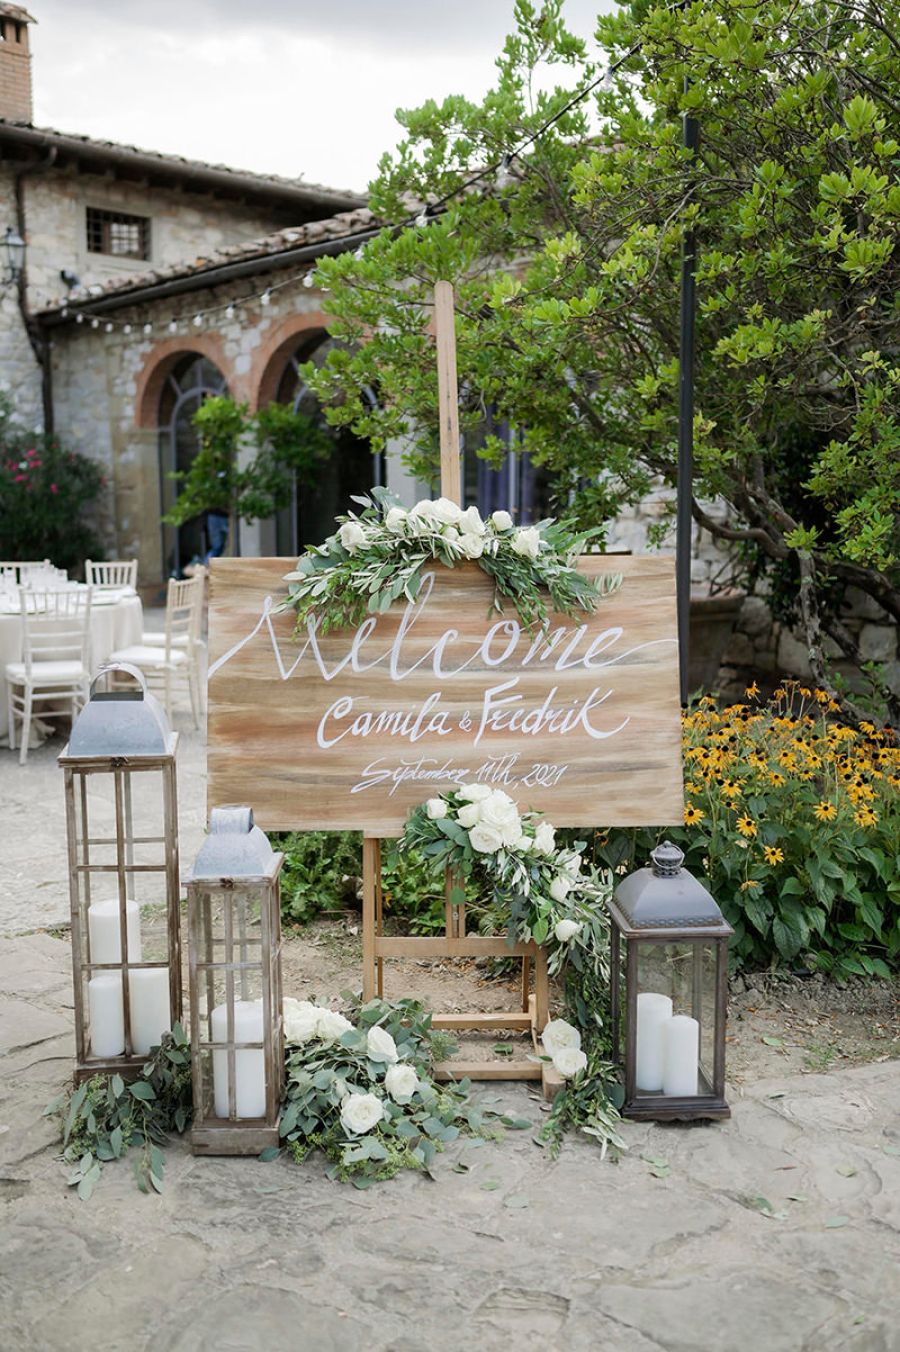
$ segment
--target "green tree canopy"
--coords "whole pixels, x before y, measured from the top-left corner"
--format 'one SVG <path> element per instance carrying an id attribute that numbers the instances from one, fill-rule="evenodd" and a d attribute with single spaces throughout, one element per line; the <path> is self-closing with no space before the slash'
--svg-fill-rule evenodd
<path id="1" fill-rule="evenodd" d="M 462 426 L 476 426 L 488 405 L 521 432 L 523 448 L 560 475 L 585 526 L 607 521 L 660 477 L 672 484 L 676 467 L 679 266 L 685 230 L 695 230 L 699 250 L 695 442 L 695 518 L 774 578 L 776 595 L 796 604 L 818 680 L 826 681 L 820 624 L 852 662 L 863 664 L 853 638 L 839 619 L 842 594 L 855 584 L 900 621 L 900 428 L 898 422 L 900 311 L 900 48 L 899 0 L 709 0 L 674 8 L 644 0 L 596 23 L 601 48 L 622 67 L 512 160 L 504 179 L 459 191 L 484 166 L 497 164 L 601 72 L 582 42 L 566 30 L 559 0 L 515 5 L 516 28 L 498 60 L 496 85 L 480 105 L 458 96 L 398 114 L 406 136 L 371 186 L 371 206 L 384 222 L 408 220 L 411 201 L 435 203 L 456 192 L 427 227 L 385 229 L 362 252 L 320 261 L 318 269 L 342 344 L 321 369 L 303 369 L 334 423 L 349 425 L 379 448 L 391 436 L 411 437 L 413 468 L 432 477 L 438 412 L 434 352 L 427 326 L 434 281 L 449 278 L 456 288 Z M 699 151 L 683 151 L 681 117 L 690 111 L 700 122 Z M 732 508 L 728 524 L 711 519 L 702 505 L 720 495 Z M 482 454 L 497 456 L 507 448 L 489 439 Z M 873 675 L 896 717 L 900 708 Z M 371 408 L 365 392 L 375 386 L 380 402 Z"/>

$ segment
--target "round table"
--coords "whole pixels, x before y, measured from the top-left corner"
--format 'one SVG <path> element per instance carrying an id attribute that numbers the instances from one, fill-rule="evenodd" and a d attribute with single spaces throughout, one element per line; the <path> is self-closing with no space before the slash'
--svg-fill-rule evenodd
<path id="1" fill-rule="evenodd" d="M 95 589 L 92 599 L 90 622 L 92 675 L 96 673 L 115 650 L 140 643 L 143 629 L 143 613 L 140 598 L 130 589 L 105 592 Z M 8 746 L 7 685 L 5 677 L 5 664 L 22 660 L 23 646 L 23 623 L 17 600 L 0 597 L 0 744 Z M 41 738 L 34 733 L 40 731 L 35 718 L 30 744 L 35 746 Z"/>

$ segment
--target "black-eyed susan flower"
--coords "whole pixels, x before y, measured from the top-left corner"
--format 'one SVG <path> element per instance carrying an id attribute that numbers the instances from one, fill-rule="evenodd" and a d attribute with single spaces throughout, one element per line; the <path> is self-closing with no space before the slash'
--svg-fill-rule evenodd
<path id="1" fill-rule="evenodd" d="M 878 818 L 877 813 L 871 808 L 867 806 L 863 806 L 854 813 L 854 819 L 859 826 L 866 828 L 876 825 Z"/>
<path id="2" fill-rule="evenodd" d="M 694 826 L 704 819 L 705 815 L 703 811 L 694 804 L 690 804 L 684 810 L 684 824 L 687 826 Z"/>
<path id="3" fill-rule="evenodd" d="M 740 887 L 740 891 L 751 891 L 759 888 L 760 884 L 757 880 L 751 879 L 747 879 Z"/>
<path id="4" fill-rule="evenodd" d="M 778 847 L 767 846 L 763 848 L 766 861 L 769 865 L 777 865 L 784 862 L 784 855 L 782 850 Z"/>
<path id="5" fill-rule="evenodd" d="M 775 787 L 781 787 L 785 785 L 786 779 L 784 775 L 777 771 L 770 771 L 767 776 L 769 783 Z"/>
<path id="6" fill-rule="evenodd" d="M 749 839 L 755 837 L 758 831 L 756 822 L 750 816 L 745 815 L 737 819 L 736 826 L 741 835 Z"/>
<path id="7" fill-rule="evenodd" d="M 834 820 L 837 815 L 837 808 L 834 803 L 827 801 L 820 801 L 815 807 L 813 811 L 817 820 L 824 822 L 828 822 Z"/>
<path id="8" fill-rule="evenodd" d="M 760 689 L 755 679 L 745 690 L 745 696 L 748 698 L 755 698 L 760 694 Z"/>

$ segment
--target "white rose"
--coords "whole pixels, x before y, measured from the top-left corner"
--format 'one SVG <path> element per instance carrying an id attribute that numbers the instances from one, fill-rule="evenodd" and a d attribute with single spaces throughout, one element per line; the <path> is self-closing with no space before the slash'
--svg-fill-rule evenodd
<path id="1" fill-rule="evenodd" d="M 407 1104 L 420 1085 L 415 1070 L 411 1065 L 403 1064 L 396 1064 L 389 1067 L 385 1076 L 385 1088 L 392 1099 L 399 1104 Z"/>
<path id="2" fill-rule="evenodd" d="M 579 1030 L 563 1019 L 556 1019 L 548 1022 L 543 1031 L 541 1038 L 546 1053 L 552 1057 L 558 1051 L 563 1048 L 581 1048 L 581 1036 Z"/>
<path id="3" fill-rule="evenodd" d="M 462 513 L 459 519 L 459 527 L 464 535 L 474 534 L 479 536 L 484 534 L 486 529 L 485 524 L 476 506 L 471 506 Z"/>
<path id="4" fill-rule="evenodd" d="M 426 812 L 429 819 L 436 820 L 446 817 L 448 814 L 448 806 L 446 802 L 443 798 L 438 797 L 428 799 L 426 803 Z"/>
<path id="5" fill-rule="evenodd" d="M 458 810 L 457 817 L 460 824 L 468 830 L 477 825 L 481 819 L 481 803 L 468 803 Z"/>
<path id="6" fill-rule="evenodd" d="M 373 1093 L 362 1094 L 351 1091 L 343 1100 L 340 1112 L 341 1124 L 348 1133 L 358 1135 L 367 1133 L 380 1123 L 383 1117 L 384 1109 L 382 1100 Z"/>
<path id="7" fill-rule="evenodd" d="M 477 802 L 490 797 L 493 791 L 487 785 L 476 783 L 472 783 L 461 787 L 458 791 L 458 797 L 464 801 L 471 802 Z"/>
<path id="8" fill-rule="evenodd" d="M 462 515 L 462 509 L 455 503 L 444 496 L 434 501 L 420 500 L 412 510 L 411 515 L 441 525 L 456 525 Z"/>
<path id="9" fill-rule="evenodd" d="M 317 1036 L 327 1045 L 338 1041 L 344 1033 L 352 1029 L 353 1025 L 347 1018 L 338 1012 L 330 1009 L 320 1009 L 317 1024 Z"/>
<path id="10" fill-rule="evenodd" d="M 491 794 L 480 803 L 482 819 L 486 824 L 502 828 L 512 823 L 518 827 L 520 823 L 518 810 L 512 799 L 504 793 L 496 792 Z"/>
<path id="11" fill-rule="evenodd" d="M 369 1029 L 367 1036 L 367 1056 L 374 1061 L 381 1062 L 396 1063 L 399 1057 L 395 1042 L 392 1036 L 380 1026 L 376 1025 Z"/>
<path id="12" fill-rule="evenodd" d="M 526 527 L 518 530 L 510 542 L 513 552 L 533 560 L 538 557 L 540 546 L 540 533 L 535 527 Z"/>
<path id="13" fill-rule="evenodd" d="M 549 889 L 551 898 L 555 901 L 561 903 L 566 899 L 571 888 L 571 882 L 564 876 L 562 875 L 555 878 L 551 884 Z"/>
<path id="14" fill-rule="evenodd" d="M 357 521 L 348 521 L 343 524 L 338 532 L 341 543 L 347 552 L 351 554 L 365 542 L 366 535 L 362 526 Z"/>
<path id="15" fill-rule="evenodd" d="M 561 943 L 566 943 L 576 936 L 582 928 L 582 924 L 570 919 L 562 919 L 554 926 L 554 934 L 557 940 Z"/>
<path id="16" fill-rule="evenodd" d="M 555 849 L 555 831 L 553 827 L 549 822 L 541 821 L 537 826 L 535 832 L 535 848 L 539 853 L 549 855 Z"/>
<path id="17" fill-rule="evenodd" d="M 462 548 L 462 538 L 458 530 L 453 526 L 447 526 L 442 529 L 441 534 L 443 540 L 447 543 L 454 547 Z"/>
<path id="18" fill-rule="evenodd" d="M 460 547 L 466 558 L 473 560 L 480 558 L 484 551 L 484 541 L 479 535 L 472 533 L 465 533 L 460 540 Z"/>
<path id="19" fill-rule="evenodd" d="M 402 507 L 391 507 L 387 513 L 385 519 L 385 526 L 388 531 L 395 534 L 402 534 L 404 530 L 407 520 L 407 512 Z"/>
<path id="20" fill-rule="evenodd" d="M 283 1001 L 284 1033 L 286 1042 L 296 1045 L 302 1045 L 316 1037 L 318 1033 L 319 1008 L 308 1001 L 301 1001 L 287 996 Z"/>
<path id="21" fill-rule="evenodd" d="M 552 1056 L 552 1064 L 561 1076 L 568 1079 L 584 1071 L 587 1065 L 587 1056 L 582 1050 L 569 1046 L 558 1049 Z"/>
<path id="22" fill-rule="evenodd" d="M 500 828 L 504 846 L 513 849 L 527 849 L 529 844 L 527 836 L 522 832 L 521 823 L 517 820 L 505 824 Z"/>
<path id="23" fill-rule="evenodd" d="M 491 520 L 495 529 L 500 532 L 512 529 L 513 525 L 513 521 L 511 515 L 506 510 L 497 510 L 492 513 Z"/>
<path id="24" fill-rule="evenodd" d="M 469 840 L 472 848 L 481 853 L 496 853 L 504 844 L 501 832 L 495 828 L 480 822 L 469 831 Z"/>

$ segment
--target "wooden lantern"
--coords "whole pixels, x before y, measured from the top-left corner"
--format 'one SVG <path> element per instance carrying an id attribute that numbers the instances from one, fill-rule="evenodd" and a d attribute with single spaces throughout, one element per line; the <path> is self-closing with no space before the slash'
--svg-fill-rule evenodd
<path id="1" fill-rule="evenodd" d="M 651 852 L 652 865 L 624 878 L 608 904 L 611 917 L 611 1004 L 613 1049 L 624 1070 L 624 1117 L 659 1120 L 730 1117 L 730 1110 L 724 1098 L 727 1001 L 728 940 L 732 931 L 710 893 L 683 866 L 684 854 L 668 841 Z M 624 947 L 624 998 L 621 990 Z"/>
<path id="2" fill-rule="evenodd" d="M 209 835 L 198 853 L 188 884 L 189 968 L 193 1094 L 192 1148 L 195 1154 L 253 1155 L 279 1142 L 278 1122 L 284 1074 L 279 876 L 284 856 L 273 851 L 264 833 L 254 825 L 250 807 L 226 807 L 212 810 Z"/>
<path id="3" fill-rule="evenodd" d="M 102 671 L 91 685 L 90 698 L 73 725 L 70 740 L 57 761 L 65 772 L 65 783 L 76 1043 L 75 1084 L 98 1074 L 137 1075 L 164 1032 L 182 1017 L 176 770 L 177 738 L 157 701 L 147 692 L 142 673 L 126 664 L 117 664 Z M 137 688 L 99 691 L 103 677 L 124 671 L 137 682 Z M 165 903 L 164 928 L 141 908 Z"/>

